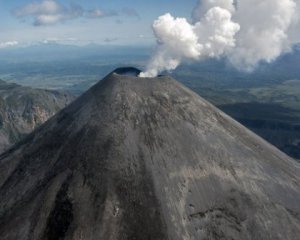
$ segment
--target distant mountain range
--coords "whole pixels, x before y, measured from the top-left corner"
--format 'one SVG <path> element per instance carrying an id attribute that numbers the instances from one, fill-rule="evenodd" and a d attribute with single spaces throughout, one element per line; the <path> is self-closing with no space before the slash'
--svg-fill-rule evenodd
<path id="1" fill-rule="evenodd" d="M 35 89 L 14 84 L 10 84 L 0 80 L 0 152 L 2 152 L 18 141 L 34 129 L 39 126 L 60 110 L 68 105 L 74 98 L 72 95 L 64 92 Z"/>

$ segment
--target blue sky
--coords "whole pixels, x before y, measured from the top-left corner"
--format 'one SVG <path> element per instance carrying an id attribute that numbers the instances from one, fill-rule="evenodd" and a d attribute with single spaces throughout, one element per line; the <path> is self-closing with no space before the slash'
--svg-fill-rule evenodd
<path id="1" fill-rule="evenodd" d="M 146 45 L 155 43 L 151 28 L 152 22 L 159 16 L 165 13 L 169 12 L 176 16 L 185 17 L 189 18 L 197 0 L 150 0 L 91 0 L 87 1 L 81 0 L 26 0 L 22 1 L 18 0 L 0 0 L 0 29 L 1 33 L 0 40 L 0 46 L 6 43 L 18 42 L 20 44 L 29 44 L 37 42 L 54 40 L 65 43 L 74 44 L 86 44 L 91 43 L 106 44 L 129 45 Z"/>

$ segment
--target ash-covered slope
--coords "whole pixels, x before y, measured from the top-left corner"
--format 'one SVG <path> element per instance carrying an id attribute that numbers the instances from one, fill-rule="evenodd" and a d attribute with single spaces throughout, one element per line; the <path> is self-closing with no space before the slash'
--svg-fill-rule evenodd
<path id="1" fill-rule="evenodd" d="M 236 122 L 191 91 L 167 76 L 145 79 L 129 76 L 124 71 L 116 70 L 124 75 L 113 73 L 108 76 L 32 134 L 15 148 L 0 157 L 0 240 L 81 239 L 125 240 L 206 239 L 300 239 L 300 169 L 299 164 Z"/>

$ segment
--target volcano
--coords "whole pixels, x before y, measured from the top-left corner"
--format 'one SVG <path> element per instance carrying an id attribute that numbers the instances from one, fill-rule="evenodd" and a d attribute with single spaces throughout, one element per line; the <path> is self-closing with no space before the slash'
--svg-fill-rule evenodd
<path id="1" fill-rule="evenodd" d="M 130 240 L 255 239 L 300 239 L 300 167 L 298 163 L 232 119 L 196 94 L 168 76 L 162 76 L 155 78 L 138 78 L 139 70 L 125 68 L 114 71 L 22 141 L 0 156 L 0 240 L 57 240 L 61 239 L 76 240 Z"/>

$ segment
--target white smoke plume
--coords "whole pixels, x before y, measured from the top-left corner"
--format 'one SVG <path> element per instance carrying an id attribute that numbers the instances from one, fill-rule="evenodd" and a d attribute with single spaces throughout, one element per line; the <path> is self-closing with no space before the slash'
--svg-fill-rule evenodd
<path id="1" fill-rule="evenodd" d="M 237 9 L 235 17 L 241 26 L 241 31 L 236 35 L 237 43 L 237 47 L 233 50 L 229 56 L 229 60 L 236 66 L 241 69 L 251 70 L 262 60 L 269 62 L 273 61 L 284 52 L 289 51 L 291 46 L 296 42 L 291 42 L 291 36 L 289 33 L 290 28 L 292 27 L 293 21 L 297 21 L 296 18 L 299 12 L 296 12 L 297 3 L 293 0 L 248 0 L 246 1 L 242 0 L 238 2 Z"/>
<path id="2" fill-rule="evenodd" d="M 300 41 L 300 34 L 298 30 L 300 26 L 299 21 L 300 0 L 200 0 L 194 9 L 192 15 L 193 23 L 184 18 L 175 18 L 168 13 L 158 18 L 153 25 L 153 30 L 158 42 L 157 48 L 150 61 L 145 72 L 141 73 L 140 77 L 153 77 L 165 70 L 170 71 L 178 67 L 181 62 L 189 59 L 194 60 L 199 60 L 205 58 L 218 58 L 225 55 L 233 65 L 242 70 L 253 70 L 257 64 L 263 61 L 270 62 L 274 60 L 284 52 L 289 51 L 294 44 Z"/>

